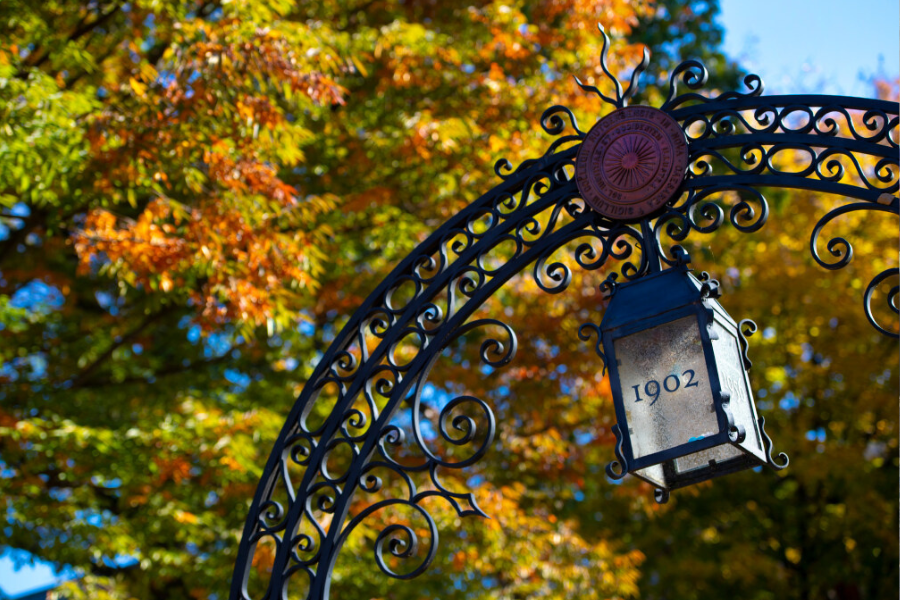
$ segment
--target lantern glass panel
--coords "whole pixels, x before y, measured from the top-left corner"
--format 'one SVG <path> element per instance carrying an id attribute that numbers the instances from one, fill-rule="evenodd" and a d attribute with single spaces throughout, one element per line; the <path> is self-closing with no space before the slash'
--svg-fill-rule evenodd
<path id="1" fill-rule="evenodd" d="M 719 425 L 710 387 L 709 376 L 698 324 L 697 316 L 692 314 L 615 340 L 614 345 L 622 396 L 633 457 L 640 458 L 718 433 Z"/>
<path id="2" fill-rule="evenodd" d="M 666 479 L 663 467 L 660 463 L 646 468 L 635 471 L 635 474 L 639 476 L 661 488 L 669 488 L 668 483 Z"/>
<path id="3" fill-rule="evenodd" d="M 678 473 L 682 473 L 709 466 L 710 461 L 714 460 L 717 464 L 744 454 L 739 449 L 728 443 L 721 445 L 675 459 L 675 468 Z"/>
<path id="4" fill-rule="evenodd" d="M 732 327 L 724 326 L 716 319 L 711 327 L 714 333 L 712 342 L 721 388 L 730 394 L 729 409 L 733 416 L 735 424 L 744 427 L 746 437 L 740 444 L 744 449 L 764 460 L 764 456 L 757 423 L 757 418 L 746 373 L 743 367 L 743 360 L 738 340 Z"/>

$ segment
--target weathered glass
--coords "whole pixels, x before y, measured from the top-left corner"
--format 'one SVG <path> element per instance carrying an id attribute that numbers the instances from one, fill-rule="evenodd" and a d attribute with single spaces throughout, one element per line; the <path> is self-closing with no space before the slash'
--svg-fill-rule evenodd
<path id="1" fill-rule="evenodd" d="M 717 319 L 712 326 L 712 344 L 721 388 L 730 394 L 728 406 L 733 416 L 735 424 L 743 427 L 746 437 L 740 445 L 744 450 L 755 455 L 761 460 L 765 460 L 762 442 L 757 424 L 757 416 L 747 373 L 744 368 L 742 354 L 734 326 L 724 327 Z"/>
<path id="2" fill-rule="evenodd" d="M 615 350 L 624 406 L 634 458 L 640 458 L 718 433 L 719 427 L 696 316 L 692 315 L 615 340 Z"/>

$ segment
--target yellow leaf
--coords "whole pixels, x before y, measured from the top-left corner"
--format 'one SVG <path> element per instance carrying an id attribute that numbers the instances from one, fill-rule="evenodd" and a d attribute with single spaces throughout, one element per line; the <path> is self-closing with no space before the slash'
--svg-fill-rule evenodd
<path id="1" fill-rule="evenodd" d="M 361 62 L 355 57 L 351 56 L 350 58 L 354 65 L 363 77 L 367 77 L 368 75 L 367 71 Z"/>
<path id="2" fill-rule="evenodd" d="M 147 86 L 134 78 L 130 78 L 129 83 L 132 89 L 136 95 L 142 98 L 145 97 L 146 93 Z"/>
<path id="3" fill-rule="evenodd" d="M 174 513 L 175 520 L 181 523 L 185 523 L 192 524 L 197 523 L 198 519 L 195 515 L 189 512 L 179 510 Z"/>
<path id="4" fill-rule="evenodd" d="M 150 83 L 154 81 L 158 76 L 158 72 L 152 64 L 146 62 L 140 65 L 140 71 L 142 79 L 146 82 Z"/>

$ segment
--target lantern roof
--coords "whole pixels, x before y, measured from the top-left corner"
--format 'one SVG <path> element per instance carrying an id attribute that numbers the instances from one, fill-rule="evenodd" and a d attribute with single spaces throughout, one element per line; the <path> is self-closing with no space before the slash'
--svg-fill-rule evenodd
<path id="1" fill-rule="evenodd" d="M 605 312 L 601 326 L 603 330 L 615 329 L 633 322 L 638 321 L 692 304 L 699 303 L 704 297 L 717 297 L 717 284 L 699 280 L 683 264 L 671 268 L 647 275 L 638 280 L 621 283 L 612 283 L 610 294 L 611 300 Z"/>

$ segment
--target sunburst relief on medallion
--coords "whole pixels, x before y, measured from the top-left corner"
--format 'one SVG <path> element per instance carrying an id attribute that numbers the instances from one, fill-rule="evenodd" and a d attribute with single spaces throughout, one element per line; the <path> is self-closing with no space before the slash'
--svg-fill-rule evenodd
<path id="1" fill-rule="evenodd" d="M 659 153 L 654 142 L 644 135 L 638 134 L 628 134 L 620 137 L 611 144 L 604 157 L 603 164 L 604 171 L 610 183 L 621 189 L 631 190 L 641 187 L 647 183 L 654 175 L 659 165 Z"/>

